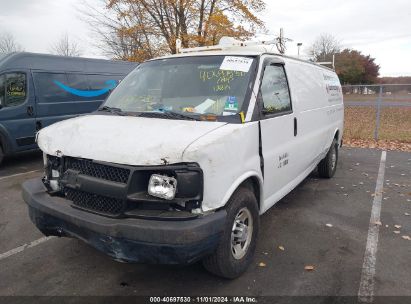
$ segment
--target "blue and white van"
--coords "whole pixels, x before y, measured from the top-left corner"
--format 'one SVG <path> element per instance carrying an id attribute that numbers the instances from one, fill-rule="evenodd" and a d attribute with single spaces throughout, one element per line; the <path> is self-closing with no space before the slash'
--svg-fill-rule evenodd
<path id="1" fill-rule="evenodd" d="M 96 110 L 108 95 L 127 74 L 136 67 L 136 63 L 83 58 L 67 57 L 20 52 L 21 53 L 0 54 L 0 164 L 6 155 L 10 155 L 22 151 L 36 149 L 35 136 L 36 132 L 42 128 L 58 121 Z"/>

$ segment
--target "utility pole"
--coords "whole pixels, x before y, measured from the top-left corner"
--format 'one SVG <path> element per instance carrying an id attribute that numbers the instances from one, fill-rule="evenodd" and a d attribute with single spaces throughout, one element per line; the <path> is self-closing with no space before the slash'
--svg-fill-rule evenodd
<path id="1" fill-rule="evenodd" d="M 297 43 L 298 51 L 298 57 L 300 57 L 300 48 L 302 45 L 302 43 Z"/>
<path id="2" fill-rule="evenodd" d="M 286 49 L 286 42 L 290 42 L 293 40 L 285 37 L 284 36 L 284 32 L 283 28 L 280 28 L 280 33 L 278 37 L 276 39 L 276 44 L 277 50 L 278 50 L 280 54 L 284 54 Z"/>

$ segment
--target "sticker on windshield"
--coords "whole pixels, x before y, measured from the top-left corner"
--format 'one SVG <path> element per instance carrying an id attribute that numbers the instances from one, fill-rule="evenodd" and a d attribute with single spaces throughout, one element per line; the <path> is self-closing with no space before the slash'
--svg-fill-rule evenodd
<path id="1" fill-rule="evenodd" d="M 220 67 L 220 70 L 227 70 L 244 72 L 248 72 L 250 68 L 253 61 L 253 59 L 251 58 L 241 57 L 229 56 L 225 56 L 225 57 Z"/>
<path id="2" fill-rule="evenodd" d="M 236 115 L 236 113 L 234 112 L 228 112 L 224 111 L 222 114 L 223 116 L 227 116 Z"/>
<path id="3" fill-rule="evenodd" d="M 236 97 L 234 96 L 228 96 L 225 105 L 224 110 L 227 111 L 238 111 L 238 101 Z"/>

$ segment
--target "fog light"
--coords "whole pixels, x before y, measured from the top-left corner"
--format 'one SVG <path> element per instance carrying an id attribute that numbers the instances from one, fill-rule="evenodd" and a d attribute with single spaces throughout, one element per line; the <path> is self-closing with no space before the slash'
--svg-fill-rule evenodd
<path id="1" fill-rule="evenodd" d="M 49 182 L 50 188 L 54 191 L 60 191 L 60 188 L 58 180 L 50 180 Z"/>
<path id="2" fill-rule="evenodd" d="M 148 188 L 148 193 L 153 196 L 161 198 L 168 200 L 170 200 L 174 199 L 176 193 L 177 185 L 177 180 L 173 177 L 164 176 L 164 175 L 153 174 L 150 178 Z"/>

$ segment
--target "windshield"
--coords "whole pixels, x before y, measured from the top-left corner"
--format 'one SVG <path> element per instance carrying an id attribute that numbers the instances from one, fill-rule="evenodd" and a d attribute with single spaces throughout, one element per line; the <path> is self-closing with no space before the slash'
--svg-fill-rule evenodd
<path id="1" fill-rule="evenodd" d="M 218 56 L 202 56 L 164 59 L 147 62 L 142 64 L 122 81 L 109 97 L 103 106 L 120 109 L 125 112 L 172 112 L 192 116 L 207 114 L 218 116 L 232 116 L 241 112 L 250 83 L 251 75 L 255 65 L 255 59 L 248 57 Z"/>

